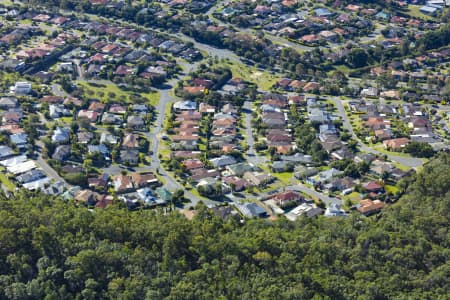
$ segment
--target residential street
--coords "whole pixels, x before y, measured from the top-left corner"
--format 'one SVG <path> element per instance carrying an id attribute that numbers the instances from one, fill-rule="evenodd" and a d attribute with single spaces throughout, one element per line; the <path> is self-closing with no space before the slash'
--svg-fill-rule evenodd
<path id="1" fill-rule="evenodd" d="M 314 197 L 318 198 L 323 202 L 325 203 L 327 207 L 331 204 L 335 204 L 342 205 L 342 200 L 338 199 L 339 198 L 330 197 L 318 192 L 313 189 L 307 187 L 301 183 L 298 184 L 293 186 L 289 186 L 285 189 L 298 191 L 306 194 L 312 197 Z"/>
<path id="2" fill-rule="evenodd" d="M 351 124 L 341 100 L 337 97 L 330 97 L 330 98 L 336 106 L 339 114 L 343 121 L 343 125 L 351 134 L 353 138 L 357 141 L 361 151 L 371 153 L 382 156 L 386 155 L 385 153 L 381 152 L 369 147 L 362 142 L 356 135 L 353 130 L 353 128 Z M 396 162 L 408 167 L 415 168 L 419 167 L 423 164 L 422 160 L 418 158 L 399 156 L 391 154 L 387 155 L 389 159 Z"/>
<path id="3" fill-rule="evenodd" d="M 55 96 L 62 97 L 67 97 L 67 93 L 66 92 L 62 90 L 61 86 L 58 84 L 52 84 L 51 86 L 52 92 Z"/>
<path id="4" fill-rule="evenodd" d="M 42 158 L 41 152 L 40 151 L 37 158 L 35 161 L 38 166 L 50 177 L 56 180 L 56 181 L 60 181 L 64 183 L 67 187 L 68 185 L 64 179 Z M 35 144 L 42 148 L 43 146 L 42 142 L 38 141 Z"/>
<path id="5" fill-rule="evenodd" d="M 244 109 L 245 117 L 246 137 L 246 141 L 249 148 L 247 151 L 247 160 L 254 165 L 259 165 L 264 163 L 267 162 L 267 158 L 263 156 L 258 155 L 255 149 L 254 148 L 254 141 L 252 124 L 251 119 L 252 121 L 252 102 L 248 101 L 245 101 L 243 108 Z"/>

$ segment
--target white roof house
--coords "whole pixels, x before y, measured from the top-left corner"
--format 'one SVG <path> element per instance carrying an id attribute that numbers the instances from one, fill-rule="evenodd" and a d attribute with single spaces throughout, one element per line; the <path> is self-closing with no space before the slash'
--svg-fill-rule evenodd
<path id="1" fill-rule="evenodd" d="M 15 94 L 18 95 L 26 95 L 30 93 L 32 89 L 32 87 L 31 83 L 27 82 L 16 82 L 14 86 L 10 87 L 10 91 Z"/>
<path id="2" fill-rule="evenodd" d="M 29 190 L 35 190 L 44 188 L 45 184 L 49 183 L 51 179 L 49 177 L 45 177 L 43 178 L 38 180 L 23 184 L 23 187 Z"/>
<path id="3" fill-rule="evenodd" d="M 29 171 L 36 168 L 36 165 L 34 161 L 30 160 L 23 162 L 13 166 L 7 167 L 8 172 L 9 172 L 15 175 L 21 174 Z"/>
<path id="4" fill-rule="evenodd" d="M 26 155 L 24 153 L 23 155 L 15 156 L 8 159 L 7 159 L 0 161 L 0 165 L 5 166 L 3 167 L 8 167 L 16 165 L 24 162 L 28 159 Z"/>

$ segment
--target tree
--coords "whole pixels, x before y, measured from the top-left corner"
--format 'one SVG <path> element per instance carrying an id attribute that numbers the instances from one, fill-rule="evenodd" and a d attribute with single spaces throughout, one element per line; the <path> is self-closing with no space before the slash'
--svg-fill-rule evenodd
<path id="1" fill-rule="evenodd" d="M 181 204 L 183 202 L 184 198 L 184 190 L 180 189 L 176 189 L 178 190 L 175 190 L 172 196 L 172 200 L 174 204 Z"/>
<path id="2" fill-rule="evenodd" d="M 428 143 L 418 142 L 414 142 L 414 141 L 409 143 L 409 144 L 405 146 L 405 152 L 409 153 L 413 156 L 416 157 L 429 158 L 433 156 L 435 152 L 434 151 L 432 147 Z"/>
<path id="3" fill-rule="evenodd" d="M 351 50 L 347 57 L 347 62 L 351 67 L 356 68 L 360 68 L 366 66 L 368 62 L 368 56 L 366 52 L 362 49 L 360 48 L 356 48 Z"/>

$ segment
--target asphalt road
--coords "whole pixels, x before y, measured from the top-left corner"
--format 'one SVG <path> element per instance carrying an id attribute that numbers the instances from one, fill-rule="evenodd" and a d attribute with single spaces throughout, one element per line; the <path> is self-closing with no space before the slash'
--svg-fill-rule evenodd
<path id="1" fill-rule="evenodd" d="M 381 156 L 387 155 L 384 153 L 369 147 L 362 142 L 356 135 L 353 130 L 352 126 L 346 112 L 341 100 L 337 97 L 331 97 L 330 98 L 336 106 L 337 110 L 343 121 L 343 126 L 350 132 L 352 136 L 358 143 L 360 150 L 369 153 L 375 154 Z M 390 154 L 386 156 L 391 160 L 408 167 L 415 168 L 419 167 L 423 164 L 422 160 L 418 158 L 399 156 Z"/>
<path id="2" fill-rule="evenodd" d="M 52 92 L 55 96 L 62 97 L 67 97 L 68 94 L 64 91 L 62 89 L 60 85 L 58 84 L 52 84 L 51 86 Z"/>
<path id="3" fill-rule="evenodd" d="M 254 143 L 255 143 L 253 135 L 253 129 L 251 119 L 252 121 L 252 102 L 248 101 L 245 101 L 243 107 L 245 115 L 246 138 L 246 141 L 249 148 L 247 152 L 247 161 L 253 164 L 254 165 L 259 165 L 264 163 L 267 162 L 267 158 L 263 156 L 258 155 L 255 149 L 254 148 Z"/>
<path id="4" fill-rule="evenodd" d="M 342 205 L 342 200 L 334 197 L 330 197 L 316 191 L 300 183 L 298 184 L 293 186 L 289 186 L 285 189 L 298 191 L 306 194 L 312 197 L 318 198 L 323 202 L 325 203 L 327 207 L 331 205 L 331 204 L 335 204 Z"/>
<path id="5" fill-rule="evenodd" d="M 36 164 L 50 177 L 56 180 L 56 181 L 60 181 L 64 183 L 66 186 L 67 187 L 69 186 L 65 180 L 44 160 L 41 155 L 41 153 L 40 151 L 37 158 L 35 161 Z M 44 146 L 43 145 L 39 140 L 36 144 L 42 148 Z"/>

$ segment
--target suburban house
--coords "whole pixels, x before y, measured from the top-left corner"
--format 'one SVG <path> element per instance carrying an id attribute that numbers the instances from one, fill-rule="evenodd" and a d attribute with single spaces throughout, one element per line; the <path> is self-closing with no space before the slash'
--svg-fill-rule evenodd
<path id="1" fill-rule="evenodd" d="M 287 190 L 276 195 L 272 198 L 276 203 L 279 207 L 285 207 L 301 201 L 304 200 L 303 196 L 299 193 L 295 191 L 291 190 Z"/>
<path id="2" fill-rule="evenodd" d="M 383 141 L 383 144 L 386 149 L 394 150 L 398 150 L 403 148 L 411 141 L 407 138 L 399 138 L 395 139 L 392 139 Z"/>
<path id="3" fill-rule="evenodd" d="M 359 205 L 357 206 L 357 210 L 362 214 L 366 216 L 367 216 L 378 213 L 379 211 L 385 207 L 385 203 L 379 200 L 375 200 L 365 199 L 366 200 L 361 200 Z"/>

